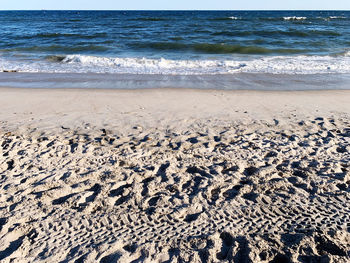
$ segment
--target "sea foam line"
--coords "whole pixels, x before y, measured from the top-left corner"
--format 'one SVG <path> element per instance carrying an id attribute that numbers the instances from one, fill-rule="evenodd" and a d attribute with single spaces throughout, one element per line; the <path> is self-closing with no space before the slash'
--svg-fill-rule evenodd
<path id="1" fill-rule="evenodd" d="M 80 55 L 70 55 L 56 60 L 52 59 L 45 61 L 36 62 L 7 60 L 0 57 L 0 71 L 9 70 L 14 70 L 24 72 L 44 72 L 67 73 L 87 73 L 144 74 L 188 75 L 221 74 L 250 73 L 294 74 L 309 74 L 350 73 L 350 50 L 340 55 L 336 56 L 274 56 L 256 57 L 252 59 L 239 60 L 235 59 L 189 60 L 174 60 L 162 58 L 158 59 L 144 58 L 137 58 L 103 57 Z"/>

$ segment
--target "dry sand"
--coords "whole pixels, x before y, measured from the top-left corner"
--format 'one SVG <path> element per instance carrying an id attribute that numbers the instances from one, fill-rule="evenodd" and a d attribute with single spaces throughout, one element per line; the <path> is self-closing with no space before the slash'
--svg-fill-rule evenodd
<path id="1" fill-rule="evenodd" d="M 176 90 L 27 90 L 2 88 L 0 92 L 0 262 L 7 262 L 350 262 L 350 91 L 276 92 Z"/>

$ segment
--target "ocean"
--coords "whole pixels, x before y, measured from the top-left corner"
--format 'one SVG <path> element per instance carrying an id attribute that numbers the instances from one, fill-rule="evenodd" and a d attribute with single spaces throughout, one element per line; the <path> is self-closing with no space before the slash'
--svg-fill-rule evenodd
<path id="1" fill-rule="evenodd" d="M 323 88 L 347 88 L 350 74 L 350 12 L 346 11 L 0 11 L 0 71 L 14 71 L 23 73 L 15 78 L 9 73 L 0 73 L 0 86 L 11 86 L 12 81 L 20 85 L 38 85 L 38 76 L 52 87 L 68 86 L 73 87 L 97 87 L 120 88 L 145 87 L 144 81 L 148 85 L 156 85 L 170 87 L 184 86 L 202 81 L 202 88 L 220 87 L 225 89 L 248 88 L 268 88 L 278 89 L 286 79 L 292 89 L 298 89 L 295 85 L 302 87 L 317 88 L 321 83 Z"/>

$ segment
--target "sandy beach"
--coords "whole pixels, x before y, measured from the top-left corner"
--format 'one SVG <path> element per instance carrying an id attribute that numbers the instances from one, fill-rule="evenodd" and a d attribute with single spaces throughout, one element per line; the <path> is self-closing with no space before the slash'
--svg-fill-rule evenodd
<path id="1" fill-rule="evenodd" d="M 350 262 L 350 91 L 237 91 L 170 89 L 128 90 L 28 89 L 0 88 L 0 262 Z"/>

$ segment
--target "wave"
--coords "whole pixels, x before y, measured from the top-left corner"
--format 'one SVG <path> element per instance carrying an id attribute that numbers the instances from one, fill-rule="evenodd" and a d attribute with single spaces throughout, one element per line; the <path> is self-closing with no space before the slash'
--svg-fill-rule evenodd
<path id="1" fill-rule="evenodd" d="M 342 20 L 343 19 L 347 19 L 347 17 L 343 16 L 331 16 L 327 18 L 332 19 L 337 19 Z"/>
<path id="2" fill-rule="evenodd" d="M 184 38 L 183 37 L 175 36 L 173 37 L 170 38 L 170 39 L 175 41 L 184 40 Z"/>
<path id="3" fill-rule="evenodd" d="M 228 17 L 220 17 L 208 19 L 211 21 L 223 21 L 238 20 L 242 18 L 240 18 L 235 16 L 232 16 Z"/>
<path id="4" fill-rule="evenodd" d="M 45 59 L 52 62 L 61 62 L 66 59 L 66 56 L 60 55 L 49 55 L 51 56 L 46 56 Z"/>
<path id="5" fill-rule="evenodd" d="M 306 17 L 302 17 L 292 16 L 290 17 L 283 17 L 284 20 L 305 20 L 308 18 Z"/>
<path id="6" fill-rule="evenodd" d="M 216 72 L 220 68 L 229 68 L 235 70 L 245 66 L 244 64 L 234 61 L 206 60 L 171 60 L 162 58 L 160 59 L 136 58 L 114 58 L 90 56 L 74 55 L 68 55 L 60 62 L 73 65 L 80 65 L 96 67 L 105 67 L 117 69 L 125 72 L 148 73 L 162 74 L 164 72 L 168 73 L 171 72 L 180 73 L 190 72 L 194 73 L 207 72 Z"/>
<path id="7" fill-rule="evenodd" d="M 85 20 L 79 19 L 69 19 L 69 22 L 81 22 Z"/>
<path id="8" fill-rule="evenodd" d="M 89 39 L 102 38 L 107 37 L 107 33 L 97 33 L 92 35 L 78 34 L 71 34 L 63 33 L 65 34 L 59 33 L 52 33 L 46 32 L 48 33 L 41 33 L 30 35 L 26 35 L 18 37 L 17 39 L 27 39 L 44 38 L 42 39 L 49 38 L 58 38 L 62 37 L 66 38 L 85 39 Z"/>
<path id="9" fill-rule="evenodd" d="M 287 21 L 283 18 L 285 17 L 257 17 L 257 20 L 265 22 L 265 21 L 270 22 L 274 22 Z M 293 21 L 292 19 L 291 21 Z"/>
<path id="10" fill-rule="evenodd" d="M 217 36 L 241 36 L 239 37 L 253 35 L 257 32 L 260 32 L 258 31 L 217 31 L 219 32 L 215 32 L 210 35 Z"/>
<path id="11" fill-rule="evenodd" d="M 0 51 L 11 52 L 63 52 L 71 53 L 78 52 L 95 52 L 93 51 L 100 52 L 106 51 L 109 49 L 105 46 L 88 44 L 89 45 L 80 45 L 68 46 L 58 45 L 38 46 L 21 47 L 13 48 L 9 48 L 0 50 Z"/>
<path id="12" fill-rule="evenodd" d="M 350 57 L 350 50 L 346 50 L 342 52 L 340 52 L 335 54 L 335 56 L 338 56 L 343 57 L 341 56 L 346 57 Z"/>
<path id="13" fill-rule="evenodd" d="M 317 17 L 313 17 L 297 16 L 287 16 L 283 17 L 261 17 L 257 18 L 258 20 L 265 21 L 283 21 L 300 22 L 307 21 L 309 22 L 323 20 L 327 21 L 332 20 L 340 20 L 349 19 L 349 17 L 343 16 L 334 16 L 320 17 L 322 16 Z"/>
<path id="14" fill-rule="evenodd" d="M 341 57 L 319 56 L 291 56 L 287 57 L 279 56 L 266 57 L 262 58 L 242 61 L 234 60 L 171 60 L 162 58 L 160 59 L 136 58 L 113 58 L 89 56 L 73 55 L 66 56 L 61 63 L 75 65 L 102 68 L 114 69 L 118 72 L 126 73 L 149 74 L 228 74 L 244 72 L 260 73 L 289 74 L 306 74 L 329 73 L 350 73 L 350 51 Z"/>
<path id="15" fill-rule="evenodd" d="M 259 31 L 221 31 L 212 33 L 212 35 L 217 36 L 247 36 L 252 35 L 264 37 L 284 36 L 301 37 L 326 36 L 341 36 L 341 34 L 337 32 L 325 30 L 314 30 L 304 31 L 294 30 L 284 31 L 280 30 L 270 31 L 261 30 Z"/>
<path id="16" fill-rule="evenodd" d="M 257 57 L 253 59 L 238 60 L 233 59 L 181 60 L 141 58 L 103 57 L 80 55 L 54 56 L 46 57 L 46 61 L 6 60 L 0 56 L 0 71 L 7 70 L 15 70 L 19 72 L 36 72 L 77 73 L 99 73 L 122 74 L 155 74 L 178 75 L 206 75 L 246 73 L 298 74 L 316 74 L 345 73 L 350 74 L 350 53 L 349 51 L 341 56 L 307 56 L 303 55 L 295 56 L 271 56 Z"/>
<path id="17" fill-rule="evenodd" d="M 138 21 L 152 21 L 150 22 L 155 21 L 166 21 L 170 19 L 168 18 L 152 17 L 144 17 L 140 18 L 136 18 L 131 20 Z"/>
<path id="18" fill-rule="evenodd" d="M 138 48 L 147 49 L 163 50 L 182 51 L 191 51 L 209 54 L 292 54 L 305 53 L 310 50 L 292 49 L 286 49 L 280 48 L 272 49 L 256 46 L 245 46 L 239 45 L 221 44 L 203 43 L 189 44 L 174 42 L 145 42 L 141 43 L 135 43 L 134 46 Z"/>
<path id="19" fill-rule="evenodd" d="M 211 53 L 215 54 L 219 53 L 228 54 L 280 54 L 287 54 L 300 53 L 307 52 L 307 50 L 291 49 L 270 49 L 262 47 L 256 46 L 245 46 L 237 45 L 217 44 L 196 44 L 192 46 L 195 51 L 201 51 L 207 53 Z"/>

